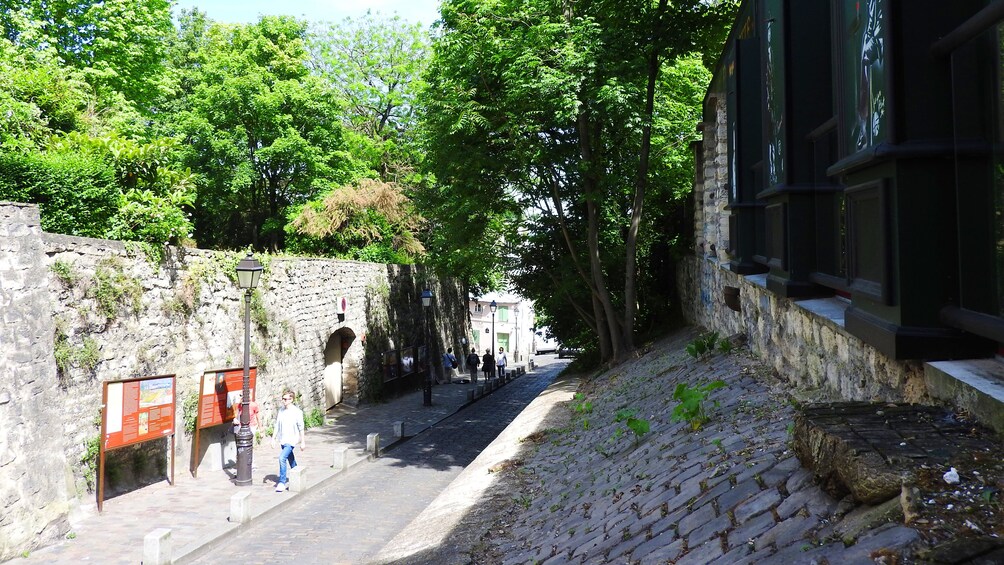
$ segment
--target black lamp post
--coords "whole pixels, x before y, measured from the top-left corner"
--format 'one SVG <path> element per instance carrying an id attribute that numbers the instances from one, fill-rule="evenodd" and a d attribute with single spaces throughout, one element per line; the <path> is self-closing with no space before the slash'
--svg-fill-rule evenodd
<path id="1" fill-rule="evenodd" d="M 430 289 L 425 289 L 421 295 L 421 300 L 423 308 L 423 317 L 424 327 L 423 336 L 426 343 L 425 378 L 423 389 L 423 406 L 432 406 L 432 384 L 431 375 L 432 365 L 430 357 L 430 341 L 428 333 L 428 312 L 432 302 L 433 294 Z"/>
<path id="2" fill-rule="evenodd" d="M 261 264 L 249 253 L 247 257 L 241 260 L 236 269 L 240 288 L 245 291 L 245 309 L 244 322 L 245 328 L 242 401 L 240 420 L 240 426 L 236 434 L 237 456 L 237 477 L 235 482 L 239 486 L 250 486 L 252 481 L 253 435 L 249 426 L 250 411 L 249 407 L 250 399 L 250 381 L 249 377 L 250 355 L 250 303 L 252 291 L 258 284 L 263 268 Z"/>
<path id="3" fill-rule="evenodd" d="M 497 310 L 497 304 L 494 299 L 490 304 L 490 310 L 492 314 L 492 325 L 491 348 L 491 354 L 494 358 L 495 354 L 495 314 Z M 492 371 L 495 371 L 494 367 L 491 367 Z"/>

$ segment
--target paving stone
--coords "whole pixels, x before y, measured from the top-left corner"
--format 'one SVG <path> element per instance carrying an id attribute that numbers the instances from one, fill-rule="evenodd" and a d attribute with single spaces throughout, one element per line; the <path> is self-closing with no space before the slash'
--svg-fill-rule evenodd
<path id="1" fill-rule="evenodd" d="M 760 492 L 757 484 L 738 484 L 728 491 L 718 497 L 718 507 L 720 512 L 723 513 L 733 510 L 736 506 Z"/>
<path id="2" fill-rule="evenodd" d="M 796 540 L 801 540 L 819 524 L 815 518 L 799 516 L 793 516 L 775 525 L 769 530 L 756 539 L 756 548 L 762 548 L 771 545 L 775 545 L 780 548 L 789 545 Z"/>
<path id="3" fill-rule="evenodd" d="M 785 519 L 793 515 L 806 506 L 811 499 L 825 496 L 820 489 L 804 489 L 791 494 L 786 498 L 777 506 L 776 511 L 781 519 Z"/>
<path id="4" fill-rule="evenodd" d="M 771 528 L 776 524 L 772 513 L 767 512 L 753 518 L 728 533 L 728 544 L 730 548 L 749 545 L 749 540 L 756 538 Z"/>
<path id="5" fill-rule="evenodd" d="M 729 481 L 725 480 L 720 482 L 716 485 L 698 496 L 691 509 L 696 509 L 712 502 L 719 496 L 732 489 L 732 486 Z"/>
<path id="6" fill-rule="evenodd" d="M 658 538 L 653 538 L 650 542 L 636 548 L 631 555 L 632 560 L 636 560 L 639 565 L 664 565 L 669 562 L 674 562 L 679 556 L 683 549 L 684 543 L 682 539 L 677 539 L 666 544 L 662 543 L 665 541 Z"/>
<path id="7" fill-rule="evenodd" d="M 739 483 L 750 481 L 756 481 L 756 478 L 773 467 L 776 462 L 770 459 L 764 458 L 753 461 L 751 466 L 749 461 L 743 466 L 746 467 L 737 473 L 736 474 L 736 482 Z"/>
<path id="8" fill-rule="evenodd" d="M 730 550 L 719 558 L 712 562 L 713 565 L 747 565 L 762 562 L 754 558 L 754 555 L 751 551 L 748 545 L 744 544 L 740 547 L 736 547 Z"/>
<path id="9" fill-rule="evenodd" d="M 715 518 L 715 511 L 709 504 L 699 509 L 694 510 L 679 521 L 678 532 L 680 536 L 685 537 L 692 531 L 701 525 L 707 523 Z"/>
<path id="10" fill-rule="evenodd" d="M 693 548 L 675 562 L 675 565 L 705 565 L 723 555 L 721 544 L 719 539 L 715 538 L 697 547 Z"/>
<path id="11" fill-rule="evenodd" d="M 698 544 L 702 544 L 710 539 L 718 537 L 718 534 L 728 530 L 731 526 L 731 522 L 727 516 L 722 515 L 696 528 L 686 536 L 689 546 L 695 546 Z"/>
<path id="12" fill-rule="evenodd" d="M 786 484 L 786 489 L 791 495 L 801 489 L 810 487 L 813 483 L 813 473 L 809 470 L 803 467 L 794 471 L 792 475 L 788 480 Z"/>
<path id="13" fill-rule="evenodd" d="M 768 489 L 763 491 L 735 507 L 734 514 L 737 524 L 741 525 L 751 518 L 760 514 L 768 510 L 781 501 L 781 494 L 775 489 Z"/>
<path id="14" fill-rule="evenodd" d="M 760 474 L 762 481 L 766 487 L 771 488 L 786 484 L 796 470 L 800 468 L 800 464 L 796 457 L 792 456 L 776 464 L 772 468 Z"/>

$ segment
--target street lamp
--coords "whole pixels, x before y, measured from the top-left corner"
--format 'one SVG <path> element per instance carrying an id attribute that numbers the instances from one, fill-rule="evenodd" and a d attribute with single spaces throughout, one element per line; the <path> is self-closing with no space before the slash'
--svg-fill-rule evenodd
<path id="1" fill-rule="evenodd" d="M 492 314 L 492 328 L 491 349 L 491 353 L 494 358 L 495 352 L 495 314 L 497 310 L 497 304 L 494 299 L 490 304 L 489 308 Z M 494 371 L 494 367 L 490 368 Z"/>
<path id="2" fill-rule="evenodd" d="M 432 301 L 433 295 L 431 289 L 425 289 L 421 295 L 421 299 L 423 310 L 424 339 L 426 343 L 425 378 L 423 389 L 423 406 L 432 406 L 432 391 L 431 370 L 432 364 L 430 358 L 431 353 L 429 348 L 430 340 L 428 334 L 428 311 Z"/>
<path id="3" fill-rule="evenodd" d="M 519 338 L 519 321 L 520 310 L 517 305 L 514 309 L 515 319 L 515 346 L 513 350 L 514 352 L 514 361 L 519 363 L 520 359 Z"/>
<path id="4" fill-rule="evenodd" d="M 247 257 L 241 260 L 236 269 L 240 288 L 245 291 L 245 307 L 244 324 L 245 328 L 242 399 L 240 421 L 240 426 L 236 434 L 237 456 L 237 477 L 235 482 L 239 486 L 250 486 L 252 481 L 253 435 L 249 426 L 250 411 L 249 407 L 250 399 L 250 380 L 249 376 L 250 356 L 250 305 L 252 290 L 257 287 L 263 268 L 261 264 L 249 253 Z"/>

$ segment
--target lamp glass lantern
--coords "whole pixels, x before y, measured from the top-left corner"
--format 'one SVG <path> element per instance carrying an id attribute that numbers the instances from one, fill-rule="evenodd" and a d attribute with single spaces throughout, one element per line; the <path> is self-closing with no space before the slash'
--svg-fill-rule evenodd
<path id="1" fill-rule="evenodd" d="M 495 300 L 493 300 L 490 304 L 490 312 L 494 314 L 497 310 L 498 306 Z"/>
<path id="2" fill-rule="evenodd" d="M 248 290 L 256 288 L 259 282 L 263 267 L 258 260 L 250 254 L 240 261 L 236 269 L 238 278 L 239 287 L 243 290 Z"/>
<path id="3" fill-rule="evenodd" d="M 429 289 L 425 289 L 421 295 L 421 299 L 423 307 L 430 307 L 433 296 L 433 292 Z"/>

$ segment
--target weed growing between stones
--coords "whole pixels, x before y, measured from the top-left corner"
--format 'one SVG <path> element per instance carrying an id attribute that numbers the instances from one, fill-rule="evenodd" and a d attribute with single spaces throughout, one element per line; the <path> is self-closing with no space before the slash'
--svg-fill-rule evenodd
<path id="1" fill-rule="evenodd" d="M 673 399 L 679 402 L 671 414 L 671 421 L 675 423 L 686 419 L 690 424 L 692 429 L 696 431 L 709 420 L 704 404 L 709 393 L 725 386 L 725 381 L 717 380 L 708 383 L 691 386 L 686 383 L 679 383 L 673 394 Z M 714 400 L 713 405 L 717 407 L 719 402 Z"/>
<path id="2" fill-rule="evenodd" d="M 109 321 L 115 319 L 122 308 L 130 308 L 134 311 L 139 311 L 141 306 L 142 286 L 137 278 L 126 275 L 120 262 L 114 258 L 107 258 L 98 262 L 91 284 L 86 293 L 87 297 L 95 300 L 98 312 Z"/>
<path id="3" fill-rule="evenodd" d="M 74 270 L 72 265 L 68 262 L 59 260 L 55 260 L 51 266 L 50 269 L 65 288 L 70 288 L 74 286 L 79 279 L 79 274 Z"/>

